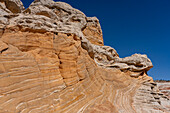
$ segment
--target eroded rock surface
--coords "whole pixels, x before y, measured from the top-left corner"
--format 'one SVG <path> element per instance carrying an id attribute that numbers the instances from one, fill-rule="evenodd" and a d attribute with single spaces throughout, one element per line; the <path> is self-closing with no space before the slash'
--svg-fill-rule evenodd
<path id="1" fill-rule="evenodd" d="M 86 113 L 148 113 L 157 113 L 168 112 L 167 103 L 169 103 L 169 99 L 164 94 L 160 93 L 152 79 L 152 78 L 147 75 L 148 70 L 153 67 L 152 62 L 148 59 L 146 55 L 136 54 L 129 57 L 119 58 L 118 54 L 114 48 L 108 46 L 104 46 L 102 35 L 102 32 L 99 21 L 96 17 L 86 17 L 86 15 L 68 4 L 61 2 L 55 2 L 51 0 L 36 0 L 25 10 L 20 0 L 0 0 L 0 112 L 5 113 Z"/>
<path id="2" fill-rule="evenodd" d="M 157 82 L 158 87 L 161 92 L 168 96 L 169 100 L 170 98 L 170 82 Z"/>
<path id="3" fill-rule="evenodd" d="M 170 82 L 168 81 L 169 82 L 164 81 L 160 82 L 162 81 L 157 82 L 159 81 L 155 82 L 157 83 L 158 88 L 162 94 L 163 95 L 165 95 L 170 101 Z M 169 102 L 165 101 L 163 103 L 166 108 L 170 111 L 170 102 L 168 101 Z"/>

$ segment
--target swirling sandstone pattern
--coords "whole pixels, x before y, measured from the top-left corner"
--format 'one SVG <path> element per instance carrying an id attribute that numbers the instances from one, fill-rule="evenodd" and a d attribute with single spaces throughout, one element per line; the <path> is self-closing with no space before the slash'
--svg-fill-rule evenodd
<path id="1" fill-rule="evenodd" d="M 0 112 L 5 113 L 158 113 L 169 112 L 167 106 L 170 101 L 164 94 L 160 93 L 152 79 L 152 78 L 147 75 L 148 70 L 153 67 L 151 62 L 146 55 L 135 54 L 129 57 L 124 58 L 120 58 L 116 50 L 108 46 L 104 46 L 102 35 L 102 31 L 100 26 L 99 21 L 96 17 L 86 17 L 85 14 L 65 3 L 61 2 L 55 2 L 51 0 L 36 0 L 30 5 L 28 9 L 24 9 L 21 1 L 17 0 L 0 0 L 0 81 Z"/>

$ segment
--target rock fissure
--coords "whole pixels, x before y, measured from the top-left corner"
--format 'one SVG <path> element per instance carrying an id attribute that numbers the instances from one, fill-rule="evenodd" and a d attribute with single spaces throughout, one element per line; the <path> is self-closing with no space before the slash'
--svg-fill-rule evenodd
<path id="1" fill-rule="evenodd" d="M 1 54 L 7 50 L 9 49 L 7 48 L 4 49 L 0 51 L 1 53 Z"/>

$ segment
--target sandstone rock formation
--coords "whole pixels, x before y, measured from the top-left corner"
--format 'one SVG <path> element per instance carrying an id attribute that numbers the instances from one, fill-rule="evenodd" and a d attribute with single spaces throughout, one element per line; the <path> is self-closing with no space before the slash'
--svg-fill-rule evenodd
<path id="1" fill-rule="evenodd" d="M 167 96 L 168 99 L 170 99 L 170 82 L 168 81 L 158 81 L 157 83 L 156 81 L 158 88 L 162 94 L 163 95 Z M 166 101 L 164 101 L 164 105 L 170 112 L 170 102 Z"/>
<path id="2" fill-rule="evenodd" d="M 152 79 L 152 78 L 147 75 L 148 70 L 153 67 L 152 62 L 148 59 L 146 55 L 137 54 L 124 58 L 120 58 L 116 50 L 108 46 L 104 46 L 102 35 L 102 32 L 99 21 L 96 17 L 86 17 L 86 15 L 80 11 L 71 7 L 70 5 L 62 2 L 55 2 L 51 0 L 36 0 L 26 9 L 24 9 L 22 2 L 18 0 L 0 0 L 0 112 L 5 113 L 148 113 L 159 113 L 168 112 L 167 103 L 170 103 L 169 99 L 164 94 L 160 93 Z"/>
<path id="3" fill-rule="evenodd" d="M 170 98 L 170 82 L 157 82 L 157 83 L 159 90 L 167 96 L 168 96 L 169 100 Z"/>

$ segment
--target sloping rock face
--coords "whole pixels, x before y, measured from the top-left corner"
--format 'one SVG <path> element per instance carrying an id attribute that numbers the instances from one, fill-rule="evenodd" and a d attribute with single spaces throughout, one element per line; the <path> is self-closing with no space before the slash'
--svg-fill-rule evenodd
<path id="1" fill-rule="evenodd" d="M 86 17 L 86 15 L 80 11 L 71 7 L 70 5 L 62 2 L 55 2 L 51 0 L 36 0 L 30 5 L 28 9 L 24 9 L 22 2 L 18 0 L 0 0 L 0 112 L 5 113 L 160 113 L 169 112 L 166 104 L 162 104 L 163 102 L 170 103 L 169 99 L 164 94 L 160 93 L 152 79 L 152 78 L 147 75 L 148 70 L 153 67 L 152 62 L 148 59 L 146 55 L 137 54 L 124 58 L 120 58 L 116 50 L 108 46 L 104 46 L 102 35 L 102 31 L 100 26 L 99 21 L 96 17 Z"/>
<path id="2" fill-rule="evenodd" d="M 170 98 L 170 82 L 157 82 L 158 87 L 161 92 L 168 96 L 169 100 Z"/>
<path id="3" fill-rule="evenodd" d="M 163 82 L 160 81 L 158 82 L 156 82 L 159 90 L 161 90 L 159 91 L 164 94 L 161 95 L 165 94 L 163 95 L 167 96 L 168 99 L 170 99 L 170 82 L 162 81 Z M 163 103 L 166 108 L 170 111 L 170 102 L 164 101 L 164 103 Z"/>

